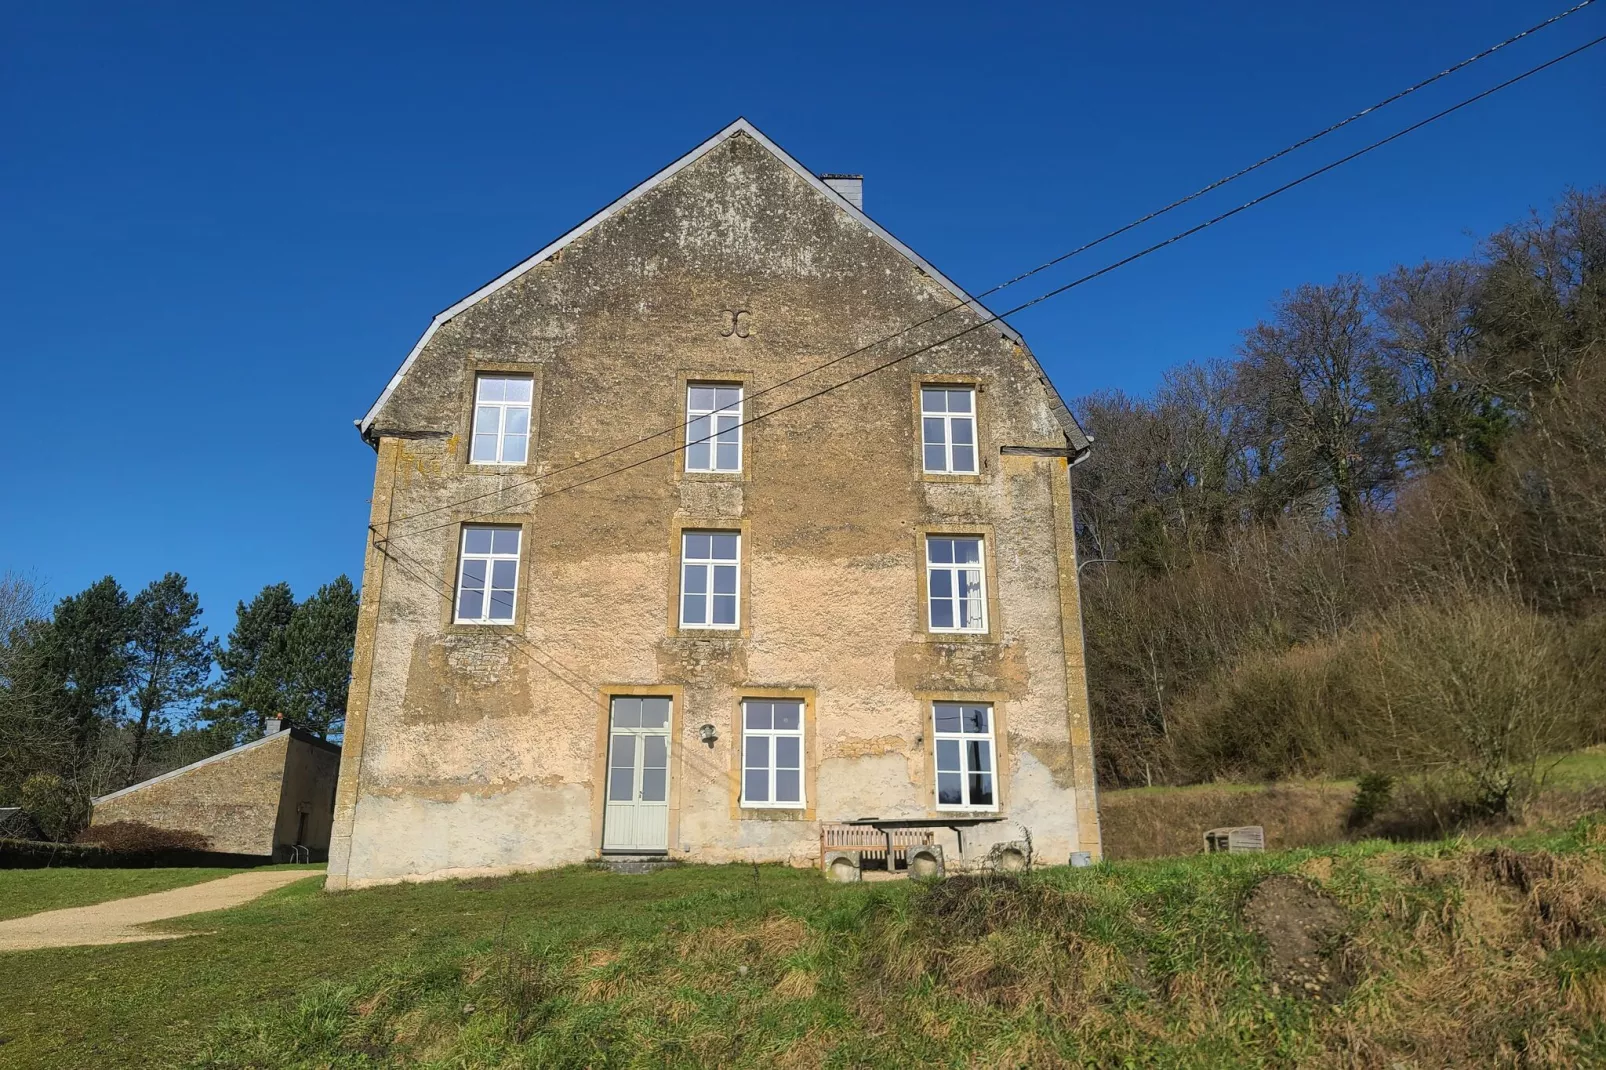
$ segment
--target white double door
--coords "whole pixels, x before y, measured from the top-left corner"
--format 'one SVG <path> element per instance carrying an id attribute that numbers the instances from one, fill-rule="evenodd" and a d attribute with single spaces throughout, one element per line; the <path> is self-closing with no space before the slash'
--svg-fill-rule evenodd
<path id="1" fill-rule="evenodd" d="M 666 851 L 668 846 L 670 722 L 672 701 L 667 697 L 617 696 L 611 699 L 607 788 L 604 819 L 603 849 L 617 851 Z"/>

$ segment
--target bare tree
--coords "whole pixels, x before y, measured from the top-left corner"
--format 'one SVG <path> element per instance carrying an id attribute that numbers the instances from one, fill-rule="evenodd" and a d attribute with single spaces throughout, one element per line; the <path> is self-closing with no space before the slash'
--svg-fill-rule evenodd
<path id="1" fill-rule="evenodd" d="M 1476 333 L 1471 322 L 1479 273 L 1472 264 L 1450 261 L 1397 268 L 1378 279 L 1370 301 L 1380 324 L 1378 347 L 1397 387 L 1393 401 L 1414 469 L 1421 470 L 1441 458 L 1446 449 L 1474 452 L 1486 458 L 1493 456 L 1488 423 L 1497 419 L 1491 394 L 1475 375 Z"/>
<path id="2" fill-rule="evenodd" d="M 1328 286 L 1305 285 L 1283 298 L 1271 319 L 1245 333 L 1240 370 L 1241 401 L 1264 449 L 1275 447 L 1275 457 L 1262 466 L 1262 478 L 1271 480 L 1287 503 L 1313 492 L 1328 493 L 1347 527 L 1375 495 L 1390 488 L 1396 479 L 1396 435 L 1378 416 L 1393 395 L 1392 379 L 1367 312 L 1367 289 L 1360 279 L 1347 276 Z"/>

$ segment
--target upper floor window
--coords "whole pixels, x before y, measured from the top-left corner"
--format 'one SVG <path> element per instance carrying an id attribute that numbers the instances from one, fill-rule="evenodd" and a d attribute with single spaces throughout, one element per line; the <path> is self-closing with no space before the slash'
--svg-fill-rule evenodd
<path id="1" fill-rule="evenodd" d="M 735 629 L 738 625 L 740 535 L 736 532 L 689 532 L 683 532 L 680 623 L 682 627 Z"/>
<path id="2" fill-rule="evenodd" d="M 743 388 L 739 385 L 692 383 L 688 385 L 686 450 L 686 472 L 740 472 L 741 466 Z"/>
<path id="3" fill-rule="evenodd" d="M 933 705 L 937 809 L 996 809 L 994 746 L 992 707 L 983 704 L 937 702 Z"/>
<path id="4" fill-rule="evenodd" d="M 979 536 L 928 536 L 926 541 L 929 626 L 932 631 L 987 632 L 986 599 L 983 556 L 983 539 Z"/>
<path id="5" fill-rule="evenodd" d="M 518 580 L 521 534 L 520 527 L 514 526 L 465 525 L 462 534 L 455 617 L 457 623 L 486 624 L 510 624 L 514 620 Z"/>
<path id="6" fill-rule="evenodd" d="M 803 702 L 799 700 L 781 699 L 745 699 L 743 703 L 743 759 L 742 806 L 801 808 L 804 804 L 802 773 Z"/>
<path id="7" fill-rule="evenodd" d="M 924 470 L 929 473 L 954 474 L 972 474 L 977 473 L 975 389 L 969 386 L 956 387 L 929 385 L 921 388 L 921 405 Z"/>
<path id="8" fill-rule="evenodd" d="M 531 414 L 532 378 L 528 376 L 487 375 L 477 376 L 475 411 L 472 435 L 471 464 L 523 464 L 527 461 Z"/>

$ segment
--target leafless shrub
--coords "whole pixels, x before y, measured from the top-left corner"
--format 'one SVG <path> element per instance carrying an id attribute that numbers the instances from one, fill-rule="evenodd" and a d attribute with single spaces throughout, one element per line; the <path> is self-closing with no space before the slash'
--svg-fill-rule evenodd
<path id="1" fill-rule="evenodd" d="M 1468 801 L 1490 817 L 1517 817 L 1538 786 L 1544 758 L 1575 745 L 1580 736 L 1576 682 L 1569 671 L 1561 626 L 1515 604 L 1485 599 L 1459 599 L 1444 605 L 1411 605 L 1383 614 L 1360 642 L 1360 663 L 1355 674 L 1355 691 L 1370 755 L 1406 772 L 1429 773 L 1466 783 Z M 1376 673 L 1364 672 L 1365 647 L 1370 646 Z"/>

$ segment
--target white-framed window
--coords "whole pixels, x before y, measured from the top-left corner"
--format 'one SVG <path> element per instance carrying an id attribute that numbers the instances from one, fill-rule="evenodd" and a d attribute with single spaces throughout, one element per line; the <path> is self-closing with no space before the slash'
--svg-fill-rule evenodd
<path id="1" fill-rule="evenodd" d="M 518 582 L 521 530 L 518 526 L 481 525 L 464 525 L 462 532 L 455 615 L 456 623 L 481 624 L 510 624 L 514 621 Z"/>
<path id="2" fill-rule="evenodd" d="M 737 384 L 689 383 L 687 397 L 686 472 L 741 472 L 743 387 Z"/>
<path id="3" fill-rule="evenodd" d="M 743 772 L 741 805 L 745 807 L 769 807 L 800 808 L 805 805 L 803 781 L 803 701 L 796 699 L 749 698 L 743 700 Z"/>
<path id="4" fill-rule="evenodd" d="M 983 540 L 981 536 L 932 536 L 926 538 L 927 580 L 930 630 L 934 632 L 987 632 L 986 597 L 983 556 Z"/>
<path id="5" fill-rule="evenodd" d="M 533 378 L 529 376 L 484 374 L 477 376 L 474 420 L 470 461 L 475 464 L 524 464 L 528 456 Z"/>
<path id="6" fill-rule="evenodd" d="M 933 712 L 937 809 L 997 809 L 995 754 L 992 707 L 986 704 L 935 702 Z"/>
<path id="7" fill-rule="evenodd" d="M 740 534 L 736 532 L 706 531 L 686 531 L 682 537 L 682 555 L 680 623 L 682 627 L 734 629 L 739 625 Z"/>
<path id="8" fill-rule="evenodd" d="M 928 385 L 921 388 L 921 406 L 924 472 L 945 474 L 974 474 L 978 472 L 976 438 L 975 387 Z"/>

